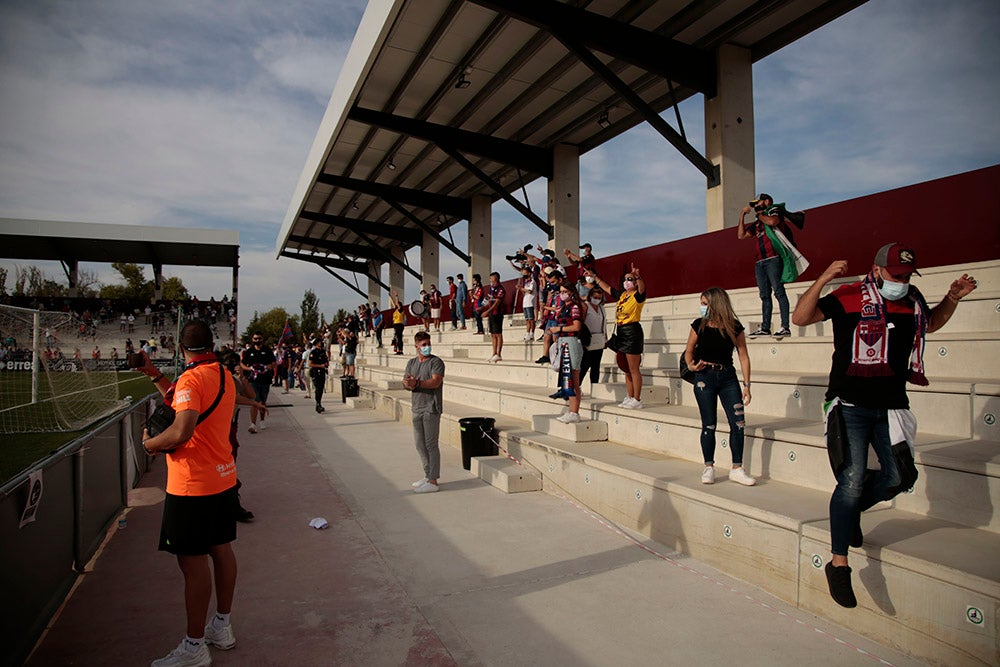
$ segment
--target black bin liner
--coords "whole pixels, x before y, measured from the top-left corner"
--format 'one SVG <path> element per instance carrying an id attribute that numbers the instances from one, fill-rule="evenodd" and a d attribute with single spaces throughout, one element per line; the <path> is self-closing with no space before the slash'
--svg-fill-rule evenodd
<path id="1" fill-rule="evenodd" d="M 359 388 L 357 380 L 355 377 L 345 377 L 341 379 L 341 384 L 342 402 L 346 403 L 346 398 L 359 396 Z"/>
<path id="2" fill-rule="evenodd" d="M 495 428 L 495 419 L 483 417 L 460 418 L 459 422 L 461 435 L 461 446 L 463 469 L 471 470 L 471 458 L 478 456 L 493 456 L 498 455 L 499 449 L 494 443 L 497 439 L 497 432 Z"/>

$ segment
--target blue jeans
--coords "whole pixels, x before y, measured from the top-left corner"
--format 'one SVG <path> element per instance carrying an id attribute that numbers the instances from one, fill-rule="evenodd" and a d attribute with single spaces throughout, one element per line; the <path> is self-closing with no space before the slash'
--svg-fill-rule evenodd
<path id="1" fill-rule="evenodd" d="M 879 502 L 893 497 L 886 491 L 899 485 L 901 480 L 891 448 L 887 410 L 841 405 L 848 443 L 843 464 L 836 476 L 837 484 L 830 501 L 831 542 L 833 554 L 846 556 L 853 527 L 860 519 L 860 513 L 870 508 Z M 881 471 L 866 471 L 869 442 L 873 448 L 881 466 Z"/>
<path id="2" fill-rule="evenodd" d="M 695 374 L 695 395 L 701 417 L 702 427 L 700 439 L 704 463 L 713 465 L 716 442 L 717 410 L 720 398 L 729 423 L 730 431 L 730 444 L 733 465 L 742 465 L 744 445 L 744 409 L 741 390 L 734 366 L 726 368 L 708 368 Z"/>
<path id="3" fill-rule="evenodd" d="M 456 299 L 455 306 L 452 316 L 452 321 L 453 325 L 456 324 L 456 318 L 460 319 L 462 328 L 466 326 L 466 317 L 464 311 L 465 299 Z"/>
<path id="4" fill-rule="evenodd" d="M 781 327 L 785 329 L 789 328 L 789 303 L 781 277 L 783 269 L 783 263 L 781 257 L 774 257 L 759 261 L 755 265 L 756 281 L 758 285 L 760 298 L 762 302 L 762 323 L 761 328 L 767 331 L 771 330 L 773 306 L 771 295 L 772 290 L 778 301 L 781 323 Z"/>

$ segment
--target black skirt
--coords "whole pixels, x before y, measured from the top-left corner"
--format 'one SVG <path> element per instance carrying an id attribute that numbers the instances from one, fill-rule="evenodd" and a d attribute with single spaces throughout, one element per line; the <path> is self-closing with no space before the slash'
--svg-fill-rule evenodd
<path id="1" fill-rule="evenodd" d="M 625 324 L 618 324 L 616 331 L 618 346 L 618 351 L 627 354 L 642 355 L 644 346 L 644 335 L 641 323 L 636 322 Z"/>

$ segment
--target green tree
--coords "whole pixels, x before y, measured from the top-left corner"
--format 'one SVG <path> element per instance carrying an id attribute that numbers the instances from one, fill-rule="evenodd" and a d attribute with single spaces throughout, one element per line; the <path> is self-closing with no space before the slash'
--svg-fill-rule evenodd
<path id="1" fill-rule="evenodd" d="M 243 344 L 249 344 L 251 335 L 255 333 L 261 333 L 267 343 L 274 343 L 278 342 L 282 334 L 286 320 L 290 323 L 293 334 L 293 339 L 298 342 L 301 338 L 301 329 L 298 316 L 290 315 L 284 308 L 276 307 L 262 314 L 255 311 L 253 317 L 241 337 Z"/>
<path id="2" fill-rule="evenodd" d="M 319 301 L 313 290 L 307 289 L 304 294 L 301 304 L 301 319 L 302 331 L 308 335 L 310 335 L 318 330 L 320 322 Z"/>
<path id="3" fill-rule="evenodd" d="M 162 296 L 164 300 L 186 300 L 190 298 L 189 292 L 183 283 L 181 278 L 174 276 L 163 279 L 162 286 Z"/>
<path id="4" fill-rule="evenodd" d="M 335 314 L 331 324 L 338 325 L 346 320 L 349 314 L 349 312 L 342 308 L 339 308 Z"/>
<path id="5" fill-rule="evenodd" d="M 152 282 L 145 279 L 143 267 L 133 263 L 115 262 L 111 265 L 122 277 L 125 282 L 125 296 L 129 298 L 147 298 L 152 296 Z"/>
<path id="6" fill-rule="evenodd" d="M 0 296 L 7 296 L 7 288 L 6 283 L 8 275 L 8 270 L 4 267 L 0 267 Z"/>

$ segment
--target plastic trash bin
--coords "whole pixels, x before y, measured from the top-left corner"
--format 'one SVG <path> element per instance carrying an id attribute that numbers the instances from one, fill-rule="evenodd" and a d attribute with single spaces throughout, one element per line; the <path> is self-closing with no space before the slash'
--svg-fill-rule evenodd
<path id="1" fill-rule="evenodd" d="M 357 380 L 355 377 L 346 377 L 341 379 L 341 384 L 342 402 L 346 403 L 346 398 L 351 397 L 357 397 L 359 394 L 359 388 Z"/>
<path id="2" fill-rule="evenodd" d="M 461 446 L 463 469 L 471 470 L 471 458 L 475 456 L 493 456 L 498 455 L 499 449 L 494 443 L 497 439 L 497 432 L 495 428 L 495 419 L 482 417 L 472 417 L 459 419 L 461 438 Z"/>

